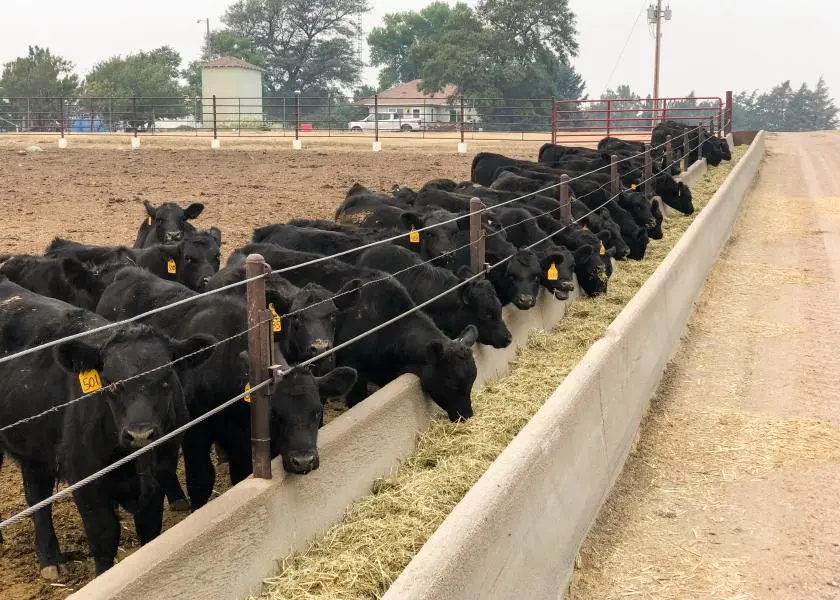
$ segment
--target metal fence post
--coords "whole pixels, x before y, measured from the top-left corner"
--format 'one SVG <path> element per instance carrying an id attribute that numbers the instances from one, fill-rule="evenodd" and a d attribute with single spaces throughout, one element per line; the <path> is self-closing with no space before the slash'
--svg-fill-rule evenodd
<path id="1" fill-rule="evenodd" d="M 665 145 L 665 154 L 666 158 L 665 162 L 663 166 L 670 171 L 673 161 L 673 148 L 672 139 L 671 135 L 667 135 Z"/>
<path id="2" fill-rule="evenodd" d="M 270 311 L 266 309 L 265 288 L 265 278 L 261 277 L 246 284 L 248 323 L 249 382 L 255 386 L 269 378 L 269 365 L 271 353 L 272 337 L 270 326 L 272 316 Z M 268 390 L 263 388 L 250 393 L 251 413 L 251 440 L 253 475 L 257 478 L 272 479 L 271 464 Z M 251 254 L 245 260 L 245 277 L 249 280 L 265 274 L 267 270 L 264 258 L 257 254 Z"/>
<path id="3" fill-rule="evenodd" d="M 716 134 L 715 129 L 715 121 L 714 116 L 710 117 L 710 129 L 709 131 L 710 137 L 715 137 Z"/>
<path id="4" fill-rule="evenodd" d="M 469 220 L 470 244 L 470 263 L 473 273 L 478 273 L 483 270 L 485 261 L 485 237 L 481 222 L 482 212 L 479 212 L 486 207 L 478 197 L 472 197 L 469 204 L 470 214 Z"/>
<path id="5" fill-rule="evenodd" d="M 60 131 L 60 135 L 62 139 L 65 137 L 64 126 L 64 99 L 62 96 L 59 100 L 59 112 L 60 116 L 59 121 Z"/>
<path id="6" fill-rule="evenodd" d="M 606 137 L 610 137 L 611 131 L 612 106 L 612 100 L 607 100 L 607 108 L 606 131 Z"/>
<path id="7" fill-rule="evenodd" d="M 557 141 L 557 110 L 556 99 L 552 96 L 551 105 L 551 143 L 556 145 Z"/>
<path id="8" fill-rule="evenodd" d="M 462 94 L 460 97 L 460 142 L 463 144 L 465 140 L 464 138 L 465 120 L 465 108 L 464 97 Z"/>
<path id="9" fill-rule="evenodd" d="M 238 100 L 238 135 L 241 136 L 242 121 L 241 114 L 241 97 L 240 97 L 236 100 Z"/>
<path id="10" fill-rule="evenodd" d="M 213 128 L 213 138 L 215 141 L 218 137 L 217 130 L 217 96 L 214 94 L 212 97 L 212 106 Z"/>
<path id="11" fill-rule="evenodd" d="M 733 96 L 732 91 L 726 91 L 726 102 L 724 122 L 724 135 L 732 134 L 732 125 L 733 103 Z"/>
<path id="12" fill-rule="evenodd" d="M 617 196 L 620 188 L 619 184 L 620 184 L 618 173 L 618 156 L 613 154 L 611 157 L 610 173 L 611 183 L 611 196 Z"/>
<path id="13" fill-rule="evenodd" d="M 569 191 L 569 175 L 563 174 L 560 178 L 560 220 L 563 226 L 569 226 L 572 222 L 572 216 L 571 203 Z"/>
<path id="14" fill-rule="evenodd" d="M 374 95 L 374 122 L 375 142 L 379 142 L 379 129 L 378 120 L 379 122 L 378 115 L 379 114 L 378 107 L 378 93 Z"/>
<path id="15" fill-rule="evenodd" d="M 300 103 L 300 90 L 296 90 L 295 93 L 295 139 L 298 140 L 299 139 L 301 118 Z"/>
<path id="16" fill-rule="evenodd" d="M 137 138 L 137 133 L 139 126 L 137 119 L 137 100 L 135 95 L 132 98 L 133 105 L 133 109 L 134 137 Z"/>
<path id="17" fill-rule="evenodd" d="M 328 93 L 327 100 L 327 117 L 328 133 L 328 137 L 331 137 L 331 103 L 332 105 L 331 93 Z"/>
<path id="18" fill-rule="evenodd" d="M 24 129 L 26 131 L 30 131 L 32 127 L 31 106 L 31 98 L 27 96 L 27 112 L 26 125 Z"/>
<path id="19" fill-rule="evenodd" d="M 651 197 L 652 193 L 652 180 L 653 170 L 652 166 L 651 145 L 649 144 L 643 144 L 644 150 L 644 193 L 647 198 Z"/>
<path id="20" fill-rule="evenodd" d="M 682 147 L 682 170 L 685 171 L 689 168 L 690 164 L 689 165 L 690 139 L 687 130 L 682 136 L 683 140 L 682 141 L 683 146 Z"/>

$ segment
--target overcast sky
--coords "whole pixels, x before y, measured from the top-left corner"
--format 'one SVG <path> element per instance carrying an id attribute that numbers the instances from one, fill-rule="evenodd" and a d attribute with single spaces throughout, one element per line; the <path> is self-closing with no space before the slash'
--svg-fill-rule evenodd
<path id="1" fill-rule="evenodd" d="M 839 0 L 808 0 L 793 3 L 780 0 L 672 0 L 673 20 L 664 25 L 660 96 L 682 96 L 694 89 L 698 95 L 722 96 L 725 90 L 764 89 L 790 78 L 796 88 L 803 80 L 812 86 L 822 73 L 835 97 L 840 97 L 840 66 L 834 46 L 840 20 Z M 220 17 L 232 0 L 146 0 L 142 3 L 128 4 L 111 0 L 2 0 L 4 29 L 0 38 L 0 64 L 25 54 L 28 44 L 43 45 L 72 60 L 82 77 L 97 61 L 110 56 L 168 44 L 178 50 L 186 61 L 198 58 L 206 25 L 195 21 L 209 16 L 212 29 L 220 27 Z M 632 30 L 632 25 L 649 0 L 569 0 L 578 20 L 580 55 L 572 62 L 585 79 L 589 96 L 597 96 L 606 88 L 625 82 L 644 97 L 652 89 L 653 39 L 643 13 Z M 363 26 L 366 32 L 379 23 L 386 12 L 421 9 L 428 0 L 370 0 L 373 10 L 364 17 Z M 364 70 L 367 81 L 375 82 L 375 69 Z M 626 51 L 618 57 L 629 35 Z"/>

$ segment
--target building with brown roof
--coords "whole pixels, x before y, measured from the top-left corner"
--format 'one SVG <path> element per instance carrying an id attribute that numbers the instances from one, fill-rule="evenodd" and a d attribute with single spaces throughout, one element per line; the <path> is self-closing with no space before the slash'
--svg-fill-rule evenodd
<path id="1" fill-rule="evenodd" d="M 409 118 L 419 118 L 429 123 L 433 122 L 446 123 L 458 121 L 460 106 L 456 87 L 452 85 L 447 85 L 442 92 L 435 93 L 421 92 L 418 87 L 422 84 L 423 79 L 416 79 L 383 91 L 378 94 L 378 108 L 380 115 L 391 113 L 396 113 Z M 361 99 L 358 103 L 369 108 L 369 114 L 374 114 L 375 97 Z M 465 109 L 465 121 L 474 120 L 476 116 L 473 107 L 468 103 Z"/>

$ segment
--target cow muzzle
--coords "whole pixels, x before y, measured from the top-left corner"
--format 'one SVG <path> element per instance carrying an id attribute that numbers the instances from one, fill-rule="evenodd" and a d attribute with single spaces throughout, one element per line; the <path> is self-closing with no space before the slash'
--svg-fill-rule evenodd
<path id="1" fill-rule="evenodd" d="M 176 242 L 181 240 L 183 237 L 183 232 L 179 231 L 169 231 L 164 233 L 164 243 Z"/>
<path id="2" fill-rule="evenodd" d="M 536 297 L 530 294 L 520 294 L 514 303 L 519 309 L 528 309 L 533 307 L 536 303 Z"/>
<path id="3" fill-rule="evenodd" d="M 312 471 L 318 469 L 319 465 L 319 456 L 317 450 L 310 450 L 308 451 L 291 451 L 283 456 L 283 462 L 284 470 L 291 473 L 298 474 L 307 474 Z"/>
<path id="4" fill-rule="evenodd" d="M 146 423 L 132 425 L 124 428 L 122 434 L 123 444 L 135 449 L 144 447 L 159 437 L 159 431 L 156 426 Z"/>

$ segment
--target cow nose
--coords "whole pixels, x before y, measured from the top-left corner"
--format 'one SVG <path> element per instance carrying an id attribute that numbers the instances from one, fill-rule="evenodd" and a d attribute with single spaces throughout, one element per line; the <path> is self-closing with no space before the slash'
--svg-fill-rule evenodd
<path id="1" fill-rule="evenodd" d="M 211 278 L 210 276 L 205 276 L 200 279 L 199 284 L 199 289 L 204 289 L 208 284 Z"/>
<path id="2" fill-rule="evenodd" d="M 519 303 L 522 305 L 532 307 L 535 303 L 535 296 L 528 294 L 521 294 L 519 297 Z"/>
<path id="3" fill-rule="evenodd" d="M 573 281 L 569 281 L 567 280 L 565 281 L 561 281 L 559 285 L 559 288 L 564 291 L 569 292 L 573 291 L 574 289 L 574 285 Z"/>
<path id="4" fill-rule="evenodd" d="M 310 345 L 310 350 L 311 356 L 316 356 L 326 351 L 331 347 L 331 343 L 327 340 L 321 339 L 317 339 L 312 341 Z"/>
<path id="5" fill-rule="evenodd" d="M 183 232 L 177 231 L 170 231 L 165 233 L 164 238 L 166 242 L 170 242 L 177 241 L 181 240 L 183 236 Z"/>
<path id="6" fill-rule="evenodd" d="M 124 441 L 130 446 L 134 448 L 140 448 L 147 445 L 158 437 L 158 428 L 150 424 L 137 424 L 124 428 L 123 433 Z"/>
<path id="7" fill-rule="evenodd" d="M 648 221 L 647 225 L 649 228 L 653 228 L 656 227 L 656 220 L 654 219 L 650 219 L 652 220 Z"/>
<path id="8" fill-rule="evenodd" d="M 305 474 L 319 467 L 319 459 L 317 451 L 292 451 L 288 453 L 288 458 L 286 462 L 286 470 L 293 473 L 300 474 Z"/>

